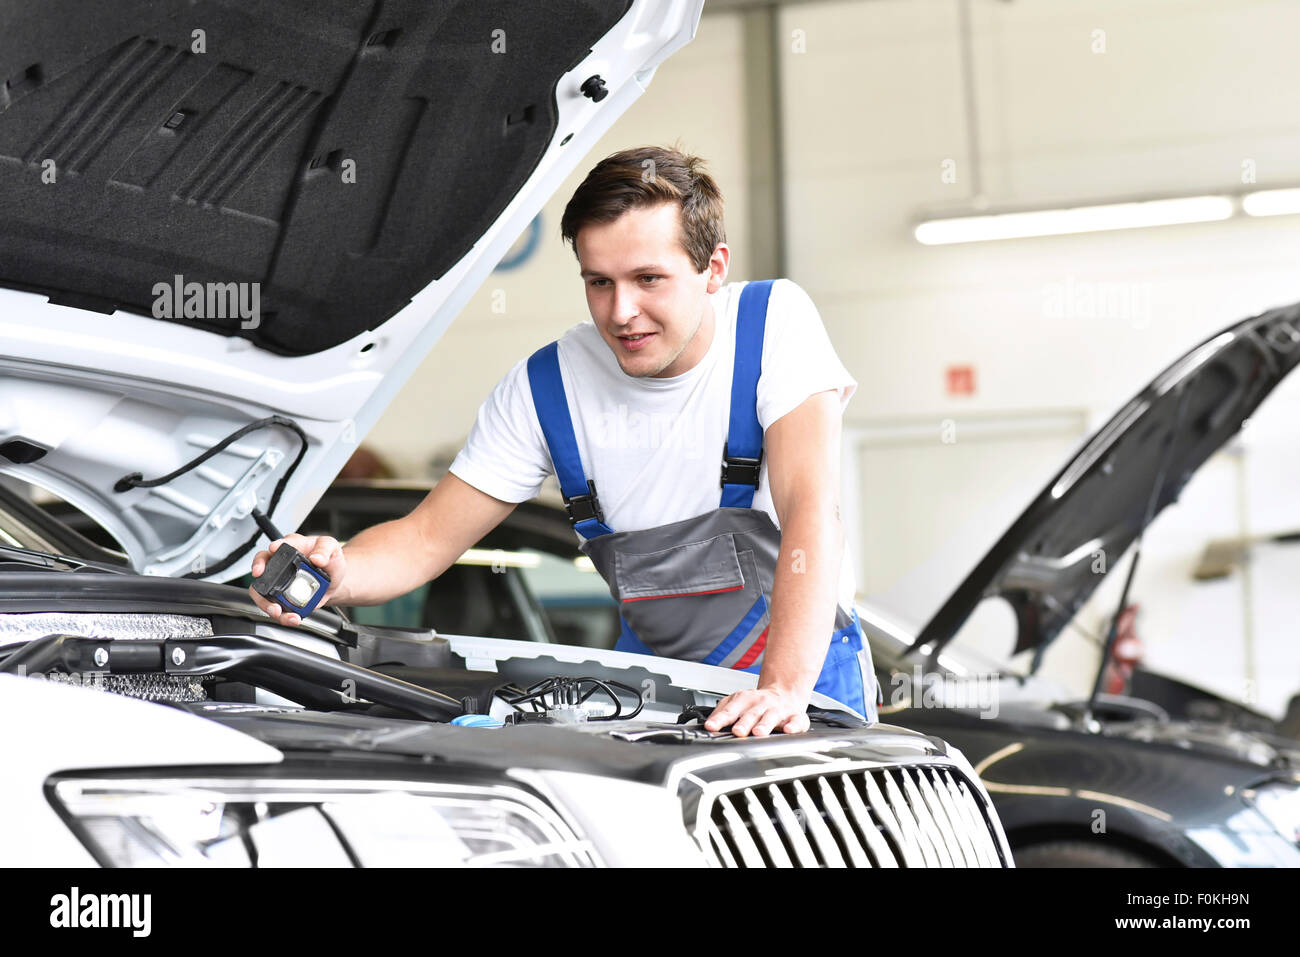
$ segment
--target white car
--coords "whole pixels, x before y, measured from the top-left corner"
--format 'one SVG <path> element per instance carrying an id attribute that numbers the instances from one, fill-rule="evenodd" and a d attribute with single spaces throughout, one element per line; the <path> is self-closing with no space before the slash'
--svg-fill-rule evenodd
<path id="1" fill-rule="evenodd" d="M 700 664 L 605 651 L 352 625 L 333 611 L 317 611 L 298 630 L 278 627 L 227 581 L 247 572 L 261 539 L 255 509 L 294 529 L 402 384 L 553 191 L 650 80 L 658 64 L 693 37 L 702 2 L 466 4 L 446 23 L 439 5 L 405 4 L 403 20 L 309 3 L 221 3 L 196 23 L 190 3 L 61 3 L 57 24 L 41 3 L 5 11 L 6 39 L 31 64 L 2 87 L 0 132 L 0 170 L 0 473 L 46 489 L 96 519 L 121 546 L 122 562 L 64 555 L 68 535 L 44 532 L 12 501 L 0 513 L 0 817 L 20 822 L 4 843 L 4 865 L 585 865 L 1012 866 L 1007 843 L 987 793 L 962 755 L 935 738 L 865 721 L 836 702 L 816 696 L 810 733 L 748 740 L 703 730 L 700 716 L 755 676 Z"/>

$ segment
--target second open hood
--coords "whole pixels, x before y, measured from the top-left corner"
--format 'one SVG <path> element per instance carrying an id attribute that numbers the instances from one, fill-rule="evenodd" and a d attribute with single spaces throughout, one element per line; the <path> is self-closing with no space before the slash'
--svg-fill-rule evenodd
<path id="1" fill-rule="evenodd" d="M 1041 647 L 1053 641 L 1145 527 L 1163 508 L 1176 501 L 1183 487 L 1204 462 L 1238 432 L 1244 422 L 1300 360 L 1300 304 L 1292 304 L 1234 324 L 1186 353 L 1140 392 L 1084 444 L 1003 535 L 921 630 L 912 647 L 929 646 L 931 655 L 945 647 L 983 598 L 1001 596 L 1013 607 L 1018 627 L 1014 653 Z"/>

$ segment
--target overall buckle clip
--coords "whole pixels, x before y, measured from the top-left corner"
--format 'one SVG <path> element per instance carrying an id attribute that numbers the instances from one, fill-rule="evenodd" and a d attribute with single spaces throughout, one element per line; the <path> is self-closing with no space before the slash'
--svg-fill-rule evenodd
<path id="1" fill-rule="evenodd" d="M 730 484 L 749 485 L 758 488 L 762 457 L 762 449 L 757 458 L 733 457 L 728 454 L 728 447 L 724 443 L 724 453 L 721 474 L 721 487 Z"/>
<path id="2" fill-rule="evenodd" d="M 594 481 L 587 479 L 588 493 L 572 497 L 563 496 L 565 509 L 573 525 L 594 519 L 603 524 L 604 520 L 603 512 L 600 507 Z"/>

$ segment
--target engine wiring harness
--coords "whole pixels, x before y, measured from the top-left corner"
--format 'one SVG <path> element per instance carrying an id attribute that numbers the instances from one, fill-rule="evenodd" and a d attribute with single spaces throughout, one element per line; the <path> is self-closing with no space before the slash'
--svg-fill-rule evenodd
<path id="1" fill-rule="evenodd" d="M 593 677 L 577 677 L 553 676 L 535 683 L 516 696 L 502 696 L 510 704 L 520 709 L 506 719 L 512 723 L 542 720 L 570 723 L 586 721 L 610 721 L 631 719 L 640 713 L 644 706 L 644 696 L 641 690 L 611 679 L 601 679 Z M 599 692 L 604 693 L 615 710 L 609 714 L 592 713 L 586 702 Z M 614 688 L 624 691 L 636 699 L 636 707 L 624 714 L 624 704 Z M 531 707 L 531 711 L 523 710 L 526 706 Z"/>

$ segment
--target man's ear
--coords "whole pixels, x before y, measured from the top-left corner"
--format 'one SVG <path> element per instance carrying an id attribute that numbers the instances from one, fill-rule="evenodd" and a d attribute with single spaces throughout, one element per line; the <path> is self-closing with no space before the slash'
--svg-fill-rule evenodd
<path id="1" fill-rule="evenodd" d="M 729 247 L 724 243 L 719 243 L 714 250 L 708 266 L 709 278 L 707 288 L 709 295 L 717 292 L 726 281 L 729 264 Z"/>

